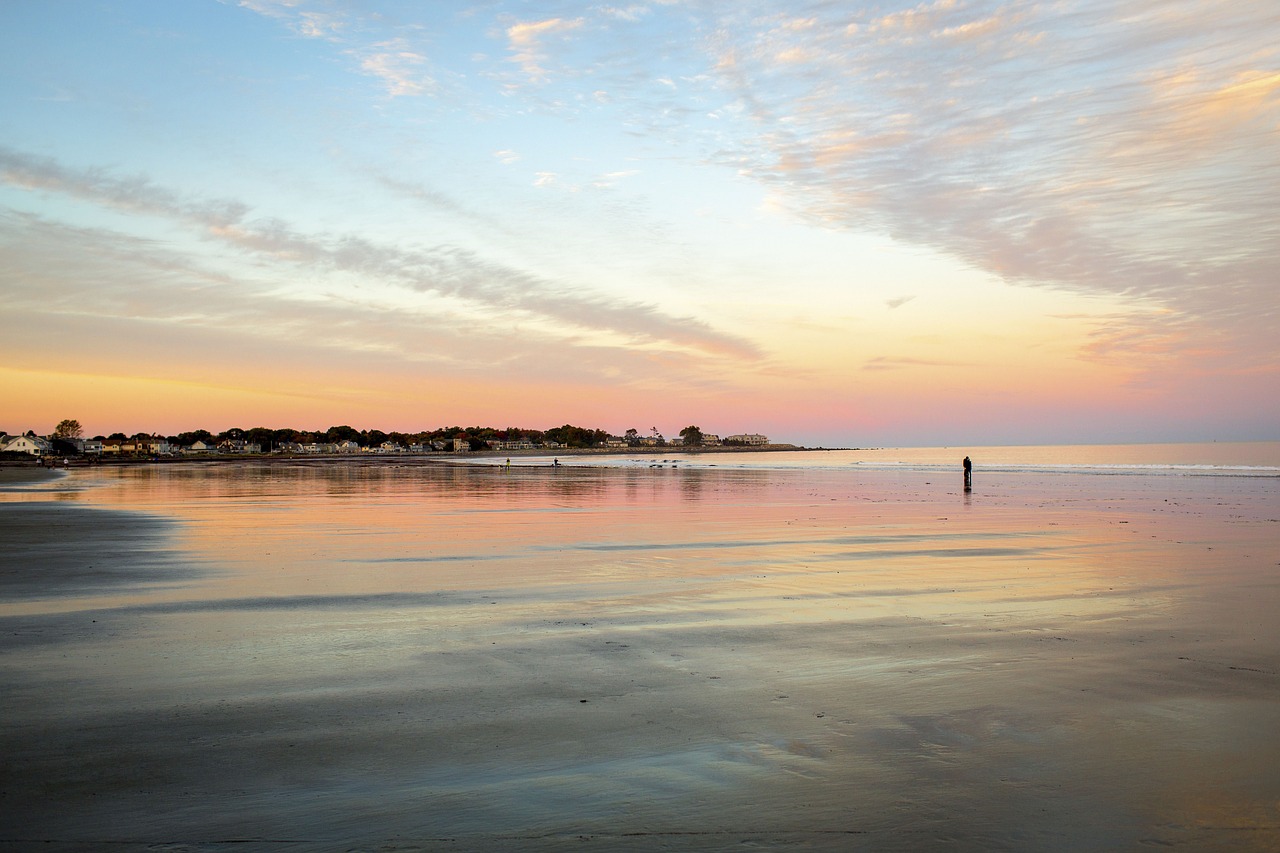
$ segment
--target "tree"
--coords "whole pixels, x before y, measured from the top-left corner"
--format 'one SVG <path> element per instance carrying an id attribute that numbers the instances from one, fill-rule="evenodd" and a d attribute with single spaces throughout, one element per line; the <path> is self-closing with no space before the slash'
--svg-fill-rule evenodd
<path id="1" fill-rule="evenodd" d="M 83 431 L 82 427 L 79 421 L 74 419 L 64 419 L 58 423 L 53 433 L 53 437 L 59 439 L 78 439 L 82 437 Z"/>
<path id="2" fill-rule="evenodd" d="M 635 428 L 631 428 L 626 431 L 624 437 L 629 446 L 636 446 L 639 442 L 639 436 L 638 432 Z"/>
<path id="3" fill-rule="evenodd" d="M 329 443 L 336 443 L 351 440 L 363 444 L 361 432 L 348 425 L 341 425 L 337 426 L 331 426 L 325 433 L 325 441 Z"/>
<path id="4" fill-rule="evenodd" d="M 692 425 L 686 427 L 680 431 L 680 435 L 684 442 L 685 446 L 702 446 L 703 434 L 698 426 Z"/>
<path id="5" fill-rule="evenodd" d="M 544 432 L 544 438 L 572 448 L 588 448 L 600 445 L 607 439 L 608 435 L 604 430 L 592 429 L 567 424 Z"/>
<path id="6" fill-rule="evenodd" d="M 214 436 L 208 430 L 202 429 L 180 433 L 177 437 L 177 443 L 183 446 L 189 446 L 198 441 L 203 442 L 207 444 L 213 442 Z M 111 438 L 117 438 L 114 434 Z"/>
<path id="7" fill-rule="evenodd" d="M 301 443 L 299 440 L 300 433 L 296 430 L 288 428 L 273 429 L 270 443 L 274 446 L 278 446 L 287 443 L 296 442 Z"/>
<path id="8" fill-rule="evenodd" d="M 63 456 L 72 456 L 80 454 L 79 444 L 69 439 L 62 439 L 55 436 L 51 439 L 50 444 L 51 450 L 54 455 Z"/>
<path id="9" fill-rule="evenodd" d="M 264 451 L 270 451 L 274 438 L 274 430 L 264 427 L 255 427 L 246 431 L 245 436 L 246 441 L 250 443 L 256 444 Z"/>

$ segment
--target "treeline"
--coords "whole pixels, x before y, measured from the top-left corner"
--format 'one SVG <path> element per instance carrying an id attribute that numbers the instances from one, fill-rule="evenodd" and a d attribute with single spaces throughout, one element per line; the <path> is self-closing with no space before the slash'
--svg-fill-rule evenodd
<path id="1" fill-rule="evenodd" d="M 491 440 L 510 441 L 526 440 L 534 444 L 552 442 L 569 447 L 594 447 L 604 442 L 610 435 L 605 431 L 566 424 L 562 426 L 544 430 L 509 427 L 504 429 L 476 426 L 463 427 L 454 426 L 413 433 L 374 430 L 358 430 L 348 425 L 332 426 L 323 431 L 255 427 L 250 429 L 233 428 L 217 433 L 202 429 L 165 436 L 144 433 L 132 436 L 119 433 L 95 437 L 101 440 L 117 440 L 162 438 L 176 446 L 189 446 L 198 441 L 217 444 L 227 441 L 240 441 L 257 444 L 266 449 L 288 444 L 335 443 L 353 440 L 363 447 L 377 447 L 389 441 L 404 446 L 461 438 L 468 441 L 473 449 L 483 449 Z"/>

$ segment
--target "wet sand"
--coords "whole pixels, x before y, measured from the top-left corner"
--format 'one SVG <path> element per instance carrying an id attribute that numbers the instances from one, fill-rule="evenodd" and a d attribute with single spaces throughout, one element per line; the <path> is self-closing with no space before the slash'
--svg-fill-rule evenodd
<path id="1" fill-rule="evenodd" d="M 967 497 L 918 475 L 753 472 L 294 467 L 289 470 L 164 466 L 164 470 L 74 472 L 62 486 L 0 500 L 0 719 L 0 849 L 335 850 L 1124 849 L 1167 844 L 1194 851 L 1280 848 L 1280 628 L 1280 511 L 1274 481 L 1003 477 Z"/>
<path id="2" fill-rule="evenodd" d="M 0 489 L 16 487 L 22 487 L 54 480 L 59 476 L 57 472 L 34 464 L 0 464 Z"/>

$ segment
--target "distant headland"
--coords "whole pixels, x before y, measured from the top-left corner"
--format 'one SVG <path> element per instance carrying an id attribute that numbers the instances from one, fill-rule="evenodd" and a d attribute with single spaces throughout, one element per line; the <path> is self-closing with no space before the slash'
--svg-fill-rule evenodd
<path id="1" fill-rule="evenodd" d="M 761 433 L 740 433 L 722 437 L 692 425 L 680 430 L 677 437 L 667 438 L 654 427 L 644 434 L 633 427 L 616 436 L 605 430 L 568 424 L 543 430 L 514 427 L 451 426 L 412 433 L 371 429 L 359 430 L 346 424 L 319 431 L 257 427 L 249 429 L 231 428 L 217 433 L 202 429 L 168 435 L 149 433 L 100 435 L 87 439 L 78 420 L 63 420 L 49 435 L 38 435 L 32 430 L 19 434 L 0 433 L 0 457 L 14 460 L 51 457 L 85 457 L 97 459 L 158 459 L 263 456 L 306 457 L 310 456 L 503 454 L 522 456 L 552 453 L 565 454 L 624 452 L 721 452 L 798 450 L 809 449 L 795 444 L 774 442 Z"/>

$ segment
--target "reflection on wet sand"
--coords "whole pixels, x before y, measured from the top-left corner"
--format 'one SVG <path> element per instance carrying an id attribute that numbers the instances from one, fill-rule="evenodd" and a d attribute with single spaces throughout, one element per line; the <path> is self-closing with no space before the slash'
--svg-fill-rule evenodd
<path id="1" fill-rule="evenodd" d="M 1280 844 L 1280 750 L 1273 736 L 1280 677 L 1274 485 L 987 478 L 972 496 L 935 489 L 928 477 L 879 472 L 298 465 L 183 466 L 76 472 L 56 507 L 46 494 L 5 500 L 3 534 L 23 542 L 4 567 L 13 583 L 0 610 L 4 769 L 0 848 L 50 840 L 70 849 L 108 841 L 125 850 L 163 842 L 242 850 L 236 839 L 309 849 L 676 849 L 796 846 L 808 849 L 1122 849 L 1157 843 L 1219 849 L 1265 849 Z M 91 551 L 120 570 L 107 585 L 69 583 Z M 32 534 L 14 512 L 61 520 L 57 537 Z"/>

